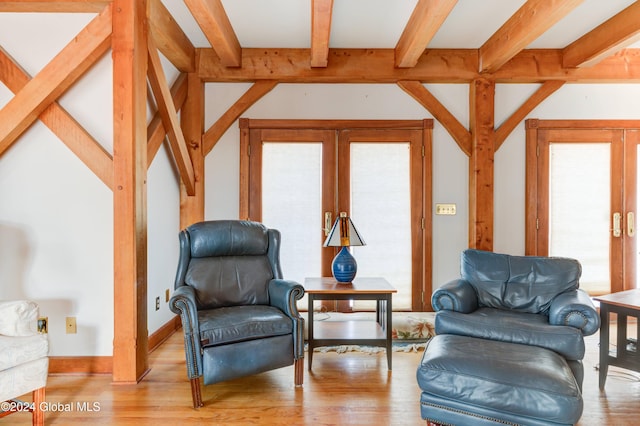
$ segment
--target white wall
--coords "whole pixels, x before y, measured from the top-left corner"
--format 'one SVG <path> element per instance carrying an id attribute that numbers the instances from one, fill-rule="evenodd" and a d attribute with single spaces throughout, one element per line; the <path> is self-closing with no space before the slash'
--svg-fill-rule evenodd
<path id="1" fill-rule="evenodd" d="M 43 124 L 36 122 L 0 159 L 0 299 L 27 298 L 39 302 L 41 315 L 49 317 L 50 355 L 67 356 L 111 355 L 113 336 L 113 212 L 112 191 L 101 181 Z M 148 171 L 148 329 L 151 334 L 173 317 L 165 300 L 165 290 L 173 288 L 178 255 L 179 209 L 179 188 L 171 154 L 163 145 Z M 0 14 L 0 45 L 31 75 L 35 75 L 93 18 L 92 14 Z M 60 104 L 111 154 L 113 134 L 112 67 L 111 54 L 107 54 L 60 99 Z M 68 315 L 77 318 L 77 334 L 65 334 L 65 319 Z M 0 82 L 0 108 L 9 102 L 14 95 Z M 162 58 L 168 80 L 173 81 L 178 73 Z M 160 310 L 155 311 L 155 297 L 160 297 Z"/>
<path id="2" fill-rule="evenodd" d="M 49 317 L 51 355 L 110 355 L 113 336 L 113 259 L 111 191 L 44 125 L 36 122 L 0 159 L 0 299 L 27 298 L 39 302 L 42 315 Z M 0 14 L 0 44 L 30 75 L 34 75 L 92 19 L 92 14 L 77 14 L 70 16 L 61 23 L 58 17 L 38 14 Z M 112 137 L 110 88 L 111 66 L 108 56 L 96 65 L 89 76 L 83 78 L 59 101 L 79 122 L 109 149 Z M 77 317 L 77 334 L 65 334 L 65 319 L 68 315 Z M 10 101 L 12 94 L 0 83 L 0 106 Z"/>
<path id="3" fill-rule="evenodd" d="M 40 302 L 44 314 L 50 318 L 51 355 L 111 355 L 113 335 L 113 207 L 111 191 L 42 124 L 36 123 L 0 159 L 0 299 L 25 297 Z M 420 119 L 432 116 L 396 85 L 313 85 L 291 84 L 278 86 L 243 115 L 250 118 L 377 119 Z M 177 175 L 169 152 L 163 146 L 148 172 L 148 330 L 153 333 L 172 316 L 164 300 L 164 290 L 173 288 L 178 252 L 179 202 Z M 434 129 L 433 203 L 457 203 L 457 216 L 433 216 L 433 287 L 458 276 L 460 251 L 467 246 L 468 180 L 468 160 L 438 121 Z M 0 45 L 34 76 L 92 17 L 82 14 L 48 16 L 40 14 L 0 14 Z M 522 122 L 495 155 L 495 250 L 515 254 L 524 253 L 524 206 L 525 134 Z M 637 119 L 640 111 L 640 85 L 565 85 L 529 115 L 541 119 L 589 118 L 610 119 Z M 60 101 L 108 151 L 112 150 L 111 58 L 108 54 Z M 237 121 L 224 135 L 206 159 L 206 219 L 236 218 L 238 214 L 239 131 Z M 206 129 L 251 86 L 247 84 L 211 84 L 206 84 Z M 468 125 L 468 85 L 426 85 L 463 125 Z M 496 92 L 496 127 L 537 89 L 537 85 L 498 85 Z M 65 316 L 77 316 L 78 334 L 64 334 Z M 11 92 L 0 83 L 0 107 L 11 100 Z M 165 63 L 169 81 L 173 80 L 177 72 Z M 161 310 L 155 311 L 155 297 L 161 297 Z"/>

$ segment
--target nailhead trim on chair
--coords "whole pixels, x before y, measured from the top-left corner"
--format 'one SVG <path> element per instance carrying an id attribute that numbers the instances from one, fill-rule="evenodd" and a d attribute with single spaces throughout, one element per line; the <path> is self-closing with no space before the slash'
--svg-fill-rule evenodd
<path id="1" fill-rule="evenodd" d="M 491 418 L 493 417 L 484 416 L 460 410 L 453 409 L 445 406 L 423 402 L 421 402 L 421 405 L 428 406 L 453 412 L 469 416 L 491 421 L 502 424 L 512 426 L 522 426 L 518 424 L 506 421 L 499 419 Z M 457 425 L 445 423 L 440 423 L 436 419 L 424 419 L 438 424 L 442 426 L 455 426 Z"/>
<path id="2" fill-rule="evenodd" d="M 588 324 L 588 318 L 582 312 L 578 311 L 571 311 L 565 318 L 565 325 L 569 325 L 570 321 L 569 321 L 572 316 L 577 315 L 581 317 L 583 323 L 581 327 L 578 328 L 582 330 L 584 326 Z"/>

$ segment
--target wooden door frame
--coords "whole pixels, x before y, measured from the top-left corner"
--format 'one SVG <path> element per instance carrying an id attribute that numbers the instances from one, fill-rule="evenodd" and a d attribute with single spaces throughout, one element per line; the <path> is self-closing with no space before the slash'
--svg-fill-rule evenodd
<path id="1" fill-rule="evenodd" d="M 246 157 L 245 161 L 248 168 L 244 168 L 241 161 L 240 173 L 241 177 L 240 206 L 240 218 L 249 220 L 262 221 L 262 200 L 261 196 L 262 190 L 262 149 L 257 145 L 266 142 L 278 143 L 283 141 L 301 143 L 309 142 L 322 144 L 322 163 L 323 181 L 321 207 L 323 212 L 329 211 L 334 213 L 337 209 L 337 201 L 334 196 L 336 184 L 336 173 L 333 167 L 336 161 L 336 154 L 335 131 L 331 129 L 298 129 L 276 128 L 251 128 L 248 139 L 241 138 L 241 158 Z M 323 276 L 331 276 L 331 262 L 335 254 L 330 246 L 321 249 L 321 270 Z M 322 231 L 319 223 L 318 232 Z M 245 187 L 246 194 L 241 190 Z"/>
<path id="2" fill-rule="evenodd" d="M 624 171 L 624 176 L 636 176 L 635 182 L 625 181 L 623 195 L 624 193 L 624 204 L 625 220 L 627 220 L 627 214 L 632 209 L 634 211 L 635 231 L 636 238 L 624 238 L 624 255 L 623 280 L 623 290 L 627 290 L 635 288 L 637 265 L 635 261 L 635 255 L 638 251 L 637 234 L 638 212 L 637 187 L 637 176 L 638 170 L 637 161 L 638 155 L 627 155 L 637 153 L 637 148 L 640 144 L 640 129 L 627 128 L 625 132 L 624 142 L 625 146 Z M 640 122 L 637 123 L 640 127 Z"/>
<path id="3" fill-rule="evenodd" d="M 419 235 L 412 242 L 412 251 L 420 256 L 419 262 L 422 266 L 415 276 L 420 278 L 411 280 L 413 286 L 412 311 L 431 310 L 430 297 L 432 289 L 432 224 L 431 210 L 432 154 L 432 135 L 433 119 L 413 120 L 278 120 L 241 118 L 240 123 L 240 202 L 239 218 L 261 219 L 261 210 L 252 206 L 260 204 L 259 197 L 247 176 L 261 169 L 261 157 L 255 155 L 257 150 L 251 148 L 251 140 L 264 140 L 263 136 L 270 136 L 264 129 L 277 130 L 299 130 L 310 129 L 318 131 L 370 130 L 401 129 L 423 131 L 420 156 L 421 162 L 414 162 L 415 152 L 412 152 L 412 167 L 422 167 L 422 172 L 420 186 L 422 205 L 413 207 L 411 211 L 421 211 L 420 218 L 411 217 L 417 224 L 412 225 L 413 236 Z M 337 200 L 337 206 L 341 208 L 345 200 Z M 412 187 L 412 197 L 417 189 Z M 337 207 L 334 211 L 341 211 Z M 328 196 L 324 193 L 323 198 Z"/>
<path id="4" fill-rule="evenodd" d="M 612 186 L 618 186 L 620 195 L 612 194 L 612 211 L 623 212 L 623 229 L 626 227 L 626 212 L 635 211 L 637 202 L 634 188 L 635 184 L 622 176 L 636 176 L 637 169 L 635 148 L 640 142 L 640 120 L 546 120 L 530 119 L 525 121 L 526 135 L 526 163 L 525 234 L 525 255 L 548 255 L 548 222 L 540 219 L 540 211 L 548 210 L 548 177 L 549 164 L 544 164 L 549 158 L 545 155 L 539 155 L 546 147 L 540 145 L 550 132 L 563 130 L 580 132 L 585 131 L 596 131 L 609 132 L 612 140 L 618 139 L 620 143 L 613 146 L 612 159 L 617 156 L 623 165 L 624 172 L 617 176 L 617 171 L 612 170 Z M 615 292 L 635 288 L 635 262 L 633 257 L 636 247 L 636 238 L 626 238 L 626 229 L 622 237 L 611 241 L 612 255 L 623 259 L 621 270 L 611 270 L 611 291 Z"/>
<path id="5" fill-rule="evenodd" d="M 377 143 L 406 141 L 410 142 L 410 181 L 412 182 L 410 200 L 421 199 L 425 195 L 418 191 L 423 191 L 425 169 L 422 158 L 423 136 L 424 132 L 420 129 L 392 129 L 392 133 L 387 129 L 346 129 L 338 132 L 338 156 L 343 160 L 339 166 L 339 179 L 338 186 L 348 190 L 339 192 L 338 205 L 338 210 L 349 212 L 351 203 L 350 196 L 350 144 L 360 142 Z M 424 201 L 423 206 L 419 208 L 411 207 L 411 235 L 420 237 L 411 240 L 412 265 L 424 263 L 424 258 L 423 254 L 424 248 L 422 241 L 425 234 L 422 221 L 424 214 Z M 412 268 L 412 294 L 419 294 L 421 300 L 417 301 L 412 296 L 412 310 L 420 310 L 424 301 L 424 297 L 422 285 L 424 269 Z M 420 182 L 419 186 L 412 184 L 416 182 Z"/>

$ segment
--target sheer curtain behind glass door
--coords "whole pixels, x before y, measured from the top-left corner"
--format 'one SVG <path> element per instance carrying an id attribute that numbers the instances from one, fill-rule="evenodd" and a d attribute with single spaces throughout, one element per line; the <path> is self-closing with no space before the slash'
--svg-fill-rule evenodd
<path id="1" fill-rule="evenodd" d="M 351 217 L 367 245 L 362 247 L 352 247 L 352 251 L 358 263 L 358 276 L 381 277 L 386 278 L 399 292 L 393 296 L 393 310 L 410 310 L 412 301 L 411 195 L 410 172 L 410 144 L 402 142 L 384 143 L 379 142 L 371 143 L 351 142 L 350 147 Z M 370 303 L 356 301 L 354 308 L 359 309 L 376 307 Z"/>
<path id="2" fill-rule="evenodd" d="M 323 242 L 321 229 L 322 217 L 321 195 L 322 191 L 322 143 L 277 143 L 263 143 L 262 180 L 262 221 L 268 227 L 278 229 L 282 236 L 280 259 L 284 277 L 303 284 L 305 277 L 321 276 L 321 251 Z M 306 295 L 298 304 L 299 309 L 307 309 Z"/>
<path id="3" fill-rule="evenodd" d="M 610 170 L 611 156 L 609 143 L 550 143 L 549 148 L 549 255 L 571 257 L 579 260 L 582 265 L 582 275 L 579 286 L 593 294 L 604 294 L 610 292 L 610 265 L 609 242 L 611 213 L 610 209 L 611 187 Z"/>

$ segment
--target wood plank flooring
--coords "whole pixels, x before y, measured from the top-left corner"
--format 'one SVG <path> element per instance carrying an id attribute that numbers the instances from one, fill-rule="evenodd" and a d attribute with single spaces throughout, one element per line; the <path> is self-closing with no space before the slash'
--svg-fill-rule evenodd
<path id="1" fill-rule="evenodd" d="M 137 385 L 113 385 L 110 376 L 49 376 L 46 399 L 58 410 L 45 413 L 45 425 L 101 424 L 106 425 L 353 425 L 425 425 L 420 416 L 418 388 L 415 375 L 422 353 L 393 352 L 393 372 L 387 370 L 385 353 L 370 354 L 353 352 L 343 354 L 314 352 L 313 372 L 309 372 L 305 363 L 304 386 L 296 388 L 293 383 L 293 366 L 226 383 L 203 387 L 204 407 L 195 411 L 191 406 L 190 386 L 187 380 L 181 334 L 179 330 L 150 355 L 151 372 Z M 640 373 L 611 367 L 604 392 L 598 390 L 598 334 L 587 338 L 584 391 L 585 408 L 579 426 L 602 425 L 622 426 L 640 424 Z M 30 425 L 30 415 L 19 413 L 0 419 L 0 425 Z"/>

